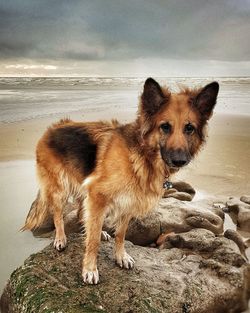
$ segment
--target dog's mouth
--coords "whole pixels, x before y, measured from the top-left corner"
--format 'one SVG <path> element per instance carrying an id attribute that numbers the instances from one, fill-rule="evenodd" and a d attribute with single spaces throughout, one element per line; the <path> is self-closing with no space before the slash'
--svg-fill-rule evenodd
<path id="1" fill-rule="evenodd" d="M 176 170 L 177 170 L 185 166 L 190 163 L 191 159 L 191 156 L 189 152 L 184 150 L 180 149 L 173 150 L 173 149 L 168 150 L 162 147 L 161 146 L 160 152 L 161 150 L 161 155 L 163 160 L 171 169 Z"/>

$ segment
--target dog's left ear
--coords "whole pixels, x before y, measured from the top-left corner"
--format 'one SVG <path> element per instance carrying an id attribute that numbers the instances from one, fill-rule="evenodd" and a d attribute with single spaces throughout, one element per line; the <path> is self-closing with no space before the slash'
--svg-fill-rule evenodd
<path id="1" fill-rule="evenodd" d="M 204 87 L 199 93 L 196 97 L 194 101 L 194 106 L 200 113 L 203 118 L 207 120 L 211 117 L 213 109 L 216 103 L 217 96 L 219 91 L 219 84 L 216 82 L 212 82 Z"/>
<path id="2" fill-rule="evenodd" d="M 143 93 L 141 97 L 143 111 L 150 115 L 150 116 L 156 113 L 167 100 L 167 96 L 165 95 L 164 94 L 160 86 L 154 79 L 150 78 L 149 78 L 145 81 Z"/>

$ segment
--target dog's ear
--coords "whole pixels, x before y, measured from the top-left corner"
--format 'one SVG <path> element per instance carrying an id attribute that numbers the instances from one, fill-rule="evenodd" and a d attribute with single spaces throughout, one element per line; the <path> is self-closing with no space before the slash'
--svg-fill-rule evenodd
<path id="1" fill-rule="evenodd" d="M 167 100 L 167 96 L 165 95 L 164 94 L 160 86 L 154 79 L 150 78 L 149 78 L 145 81 L 144 88 L 141 98 L 142 104 L 142 110 L 148 114 L 148 115 L 152 115 L 156 113 Z"/>
<path id="2" fill-rule="evenodd" d="M 216 103 L 217 96 L 219 91 L 219 84 L 216 82 L 212 82 L 201 89 L 201 90 L 198 94 L 194 100 L 194 106 L 200 113 L 202 117 L 203 118 L 207 120 L 211 117 L 213 109 Z"/>

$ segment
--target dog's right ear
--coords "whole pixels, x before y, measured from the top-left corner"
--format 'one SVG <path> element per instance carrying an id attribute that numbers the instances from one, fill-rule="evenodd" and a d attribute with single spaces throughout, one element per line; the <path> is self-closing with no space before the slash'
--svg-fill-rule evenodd
<path id="1" fill-rule="evenodd" d="M 144 88 L 141 98 L 142 104 L 142 110 L 148 114 L 150 116 L 155 114 L 167 100 L 168 98 L 163 92 L 160 86 L 154 79 L 150 78 L 149 78 L 145 81 Z"/>

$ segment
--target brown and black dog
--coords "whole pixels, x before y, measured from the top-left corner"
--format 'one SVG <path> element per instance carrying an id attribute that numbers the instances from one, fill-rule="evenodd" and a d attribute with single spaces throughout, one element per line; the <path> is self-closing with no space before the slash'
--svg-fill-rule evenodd
<path id="1" fill-rule="evenodd" d="M 137 118 L 134 122 L 122 125 L 116 121 L 108 122 L 77 123 L 67 119 L 51 126 L 45 133 L 37 145 L 37 171 L 40 187 L 34 210 L 30 211 L 23 229 L 32 229 L 37 228 L 48 214 L 52 214 L 56 231 L 54 245 L 56 249 L 61 250 L 66 246 L 66 238 L 64 230 L 63 209 L 70 196 L 74 197 L 80 208 L 84 206 L 84 219 L 86 235 L 86 244 L 82 275 L 85 283 L 94 284 L 98 283 L 97 256 L 102 230 L 102 225 L 107 214 L 112 217 L 115 228 L 115 256 L 117 264 L 125 268 L 132 268 L 134 264 L 133 258 L 125 252 L 124 240 L 127 227 L 131 218 L 144 215 L 155 207 L 163 194 L 163 184 L 173 172 L 188 164 L 196 154 L 205 140 L 205 127 L 215 105 L 219 87 L 218 82 L 213 82 L 202 88 L 193 90 L 186 88 L 177 93 L 172 93 L 166 88 L 162 88 L 153 78 L 148 78 L 145 83 L 139 106 Z"/>

